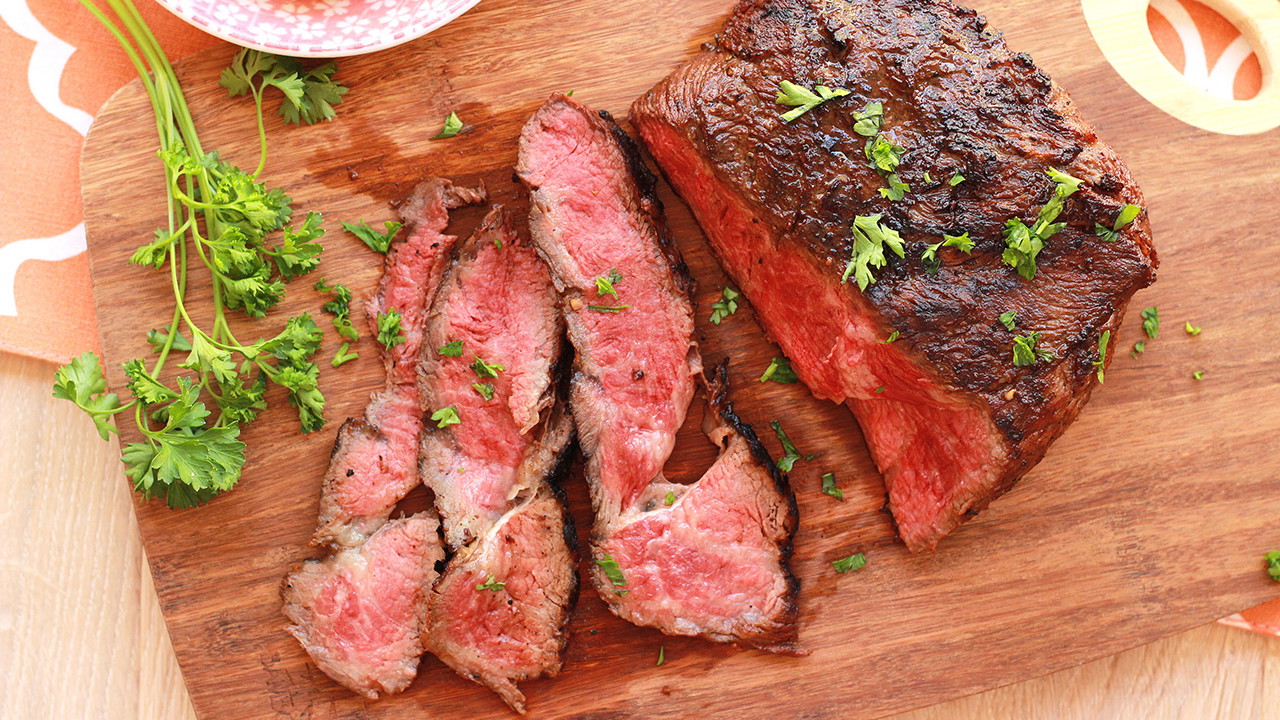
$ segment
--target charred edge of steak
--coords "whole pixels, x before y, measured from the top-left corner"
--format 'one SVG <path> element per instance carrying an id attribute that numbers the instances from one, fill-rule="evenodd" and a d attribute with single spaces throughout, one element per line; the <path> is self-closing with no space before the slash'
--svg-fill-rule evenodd
<path id="1" fill-rule="evenodd" d="M 797 601 L 800 591 L 800 580 L 792 571 L 790 560 L 794 552 L 794 540 L 798 527 L 798 504 L 788 478 L 778 468 L 773 458 L 752 427 L 737 415 L 733 404 L 728 395 L 729 383 L 727 370 L 729 361 L 727 356 L 703 378 L 708 394 L 709 403 L 725 423 L 737 434 L 745 440 L 756 463 L 767 470 L 786 506 L 786 540 L 779 549 L 780 565 L 788 584 L 785 613 L 778 621 L 787 626 L 794 627 L 798 621 L 799 609 Z M 807 651 L 794 639 L 767 649 L 780 654 L 807 655 Z"/>
<path id="2" fill-rule="evenodd" d="M 635 183 L 642 208 L 656 233 L 659 247 L 667 261 L 677 288 L 687 297 L 691 305 L 696 309 L 695 295 L 696 283 L 682 257 L 666 222 L 664 205 L 656 194 L 657 177 L 646 165 L 638 145 L 621 127 L 607 110 L 599 110 L 598 114 L 608 127 L 610 133 L 621 150 L 631 177 Z"/>

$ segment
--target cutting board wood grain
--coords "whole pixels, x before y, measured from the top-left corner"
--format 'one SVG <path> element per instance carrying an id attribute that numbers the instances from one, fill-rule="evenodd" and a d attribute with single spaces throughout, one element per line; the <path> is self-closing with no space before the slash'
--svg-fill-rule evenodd
<path id="1" fill-rule="evenodd" d="M 803 658 L 778 657 L 640 629 L 611 616 L 591 592 L 583 592 L 570 624 L 572 635 L 561 677 L 525 683 L 531 718 L 849 718 L 889 714 L 1054 671 L 1195 626 L 1278 595 L 1263 571 L 1262 553 L 1280 544 L 1280 480 L 1273 460 L 1280 423 L 1280 345 L 1267 339 L 1280 307 L 1275 195 L 1280 189 L 1280 130 L 1250 138 L 1217 135 L 1185 125 L 1144 102 L 1103 61 L 1075 4 L 980 0 L 977 8 L 1066 88 L 1144 186 L 1162 265 L 1158 284 L 1138 296 L 1106 380 L 1082 415 L 1019 486 L 927 555 L 911 556 L 895 539 L 881 483 L 849 412 L 813 399 L 802 388 L 755 381 L 777 350 L 764 339 L 747 304 L 718 327 L 706 320 L 725 280 L 683 204 L 662 186 L 672 230 L 699 283 L 699 337 L 709 364 L 728 356 L 735 399 L 743 416 L 768 436 L 767 421 L 778 418 L 803 453 L 823 452 L 791 473 L 802 515 L 793 564 L 802 581 L 800 641 L 813 653 Z M 363 301 L 381 273 L 381 258 L 341 231 L 337 221 L 392 219 L 394 204 L 428 173 L 487 183 L 496 200 L 519 195 L 511 176 L 519 127 L 549 92 L 575 90 L 575 98 L 624 117 L 629 103 L 712 36 L 730 9 L 730 0 L 555 0 L 536 3 L 489 0 L 446 28 L 392 51 L 338 62 L 350 90 L 336 122 L 296 129 L 268 120 L 270 152 L 264 177 L 293 195 L 295 211 L 322 210 L 329 233 L 320 271 L 292 283 L 285 303 L 266 321 L 238 324 L 240 338 L 272 334 L 287 315 L 309 310 L 327 327 L 311 284 L 321 276 L 346 283 Z M 505 718 L 510 714 L 495 696 L 428 657 L 409 691 L 374 703 L 358 698 L 320 674 L 285 630 L 277 590 L 289 566 L 317 554 L 308 544 L 329 449 L 342 418 L 359 414 L 383 372 L 367 331 L 358 345 L 361 359 L 338 370 L 327 369 L 338 339 L 330 332 L 321 358 L 329 424 L 304 437 L 282 397 L 244 433 L 249 457 L 240 486 L 200 510 L 170 511 L 157 502 L 138 505 L 137 515 L 171 637 L 196 708 L 202 718 Z M 147 354 L 144 332 L 167 322 L 172 302 L 166 275 L 127 264 L 128 256 L 162 223 L 164 204 L 153 122 L 142 87 L 137 82 L 120 91 L 100 114 L 86 142 L 83 164 L 84 203 L 96 300 L 110 383 L 123 390 L 120 362 Z M 227 45 L 177 63 L 205 146 L 246 167 L 257 160 L 251 103 L 227 98 L 215 79 L 233 52 Z M 676 478 L 696 479 L 713 455 L 693 412 L 668 471 Z M 1163 330 L 1136 359 L 1126 352 L 1140 336 L 1137 307 L 1159 305 Z M 589 528 L 590 514 L 580 472 L 565 485 L 579 529 Z M 458 111 L 468 129 L 453 140 L 430 141 L 449 111 Z M 861 572 L 836 575 L 830 561 L 862 550 L 870 562 Z M 820 492 L 820 475 L 832 470 L 846 495 L 842 502 Z M 457 212 L 453 230 L 465 233 L 479 221 L 480 209 Z M 208 286 L 195 272 L 191 307 L 205 307 Z M 1197 338 L 1182 332 L 1184 319 L 1205 328 Z"/>

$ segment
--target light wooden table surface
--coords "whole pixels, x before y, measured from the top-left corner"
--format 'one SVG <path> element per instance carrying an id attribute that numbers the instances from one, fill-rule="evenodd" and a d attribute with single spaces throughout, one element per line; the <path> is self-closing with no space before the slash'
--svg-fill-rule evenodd
<path id="1" fill-rule="evenodd" d="M 141 547 L 129 490 L 118 467 L 116 443 L 101 442 L 88 419 L 71 404 L 49 396 L 54 365 L 0 353 L 0 541 L 7 550 L 0 558 L 0 720 L 188 720 L 194 717 L 165 629 Z M 1057 674 L 898 716 L 897 720 L 952 720 L 957 718 L 1094 720 L 1099 718 L 1188 719 L 1280 718 L 1280 641 L 1216 625 L 1210 625 Z"/>

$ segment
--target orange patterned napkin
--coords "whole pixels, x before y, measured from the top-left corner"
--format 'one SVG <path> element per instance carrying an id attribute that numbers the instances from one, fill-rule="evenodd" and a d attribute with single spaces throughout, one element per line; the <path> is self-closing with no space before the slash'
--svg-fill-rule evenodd
<path id="1" fill-rule="evenodd" d="M 112 94 L 134 77 L 134 70 L 117 44 L 75 0 L 0 0 L 0 86 L 6 89 L 6 111 L 0 119 L 0 156 L 8 159 L 0 171 L 4 223 L 0 223 L 0 350 L 63 362 L 86 349 L 97 349 L 99 344 L 88 273 L 79 191 L 79 150 L 93 116 Z M 1225 97 L 1250 98 L 1262 87 L 1259 60 L 1237 30 L 1218 14 L 1193 0 L 1152 0 L 1147 18 L 1158 47 L 1192 83 Z M 144 0 L 137 4 L 171 59 L 224 43 L 189 26 L 155 4 Z M 1280 603 L 1280 599 L 1222 620 L 1231 625 L 1280 636 Z"/>

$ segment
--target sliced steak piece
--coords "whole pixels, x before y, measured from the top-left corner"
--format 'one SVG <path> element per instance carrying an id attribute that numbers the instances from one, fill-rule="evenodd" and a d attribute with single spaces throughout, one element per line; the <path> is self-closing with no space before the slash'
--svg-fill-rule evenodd
<path id="1" fill-rule="evenodd" d="M 529 468 L 526 460 L 537 448 L 535 428 L 556 399 L 552 370 L 560 358 L 564 328 L 547 268 L 528 241 L 527 218 L 497 205 L 484 220 L 479 230 L 461 245 L 432 305 L 420 366 L 420 400 L 424 415 L 443 408 L 453 408 L 462 422 L 441 427 L 431 422 L 422 438 L 422 479 L 435 493 L 447 540 L 454 549 L 486 533 L 492 524 L 509 511 L 522 493 L 531 494 L 549 468 Z"/>
<path id="2" fill-rule="evenodd" d="M 488 527 L 487 533 L 460 549 L 433 590 L 428 611 L 428 649 L 457 672 L 494 690 L 510 707 L 523 714 L 525 697 L 515 682 L 558 674 L 567 637 L 564 629 L 578 588 L 573 554 L 566 536 L 566 517 L 562 503 L 544 481 L 533 495 Z"/>
<path id="3" fill-rule="evenodd" d="M 289 629 L 323 672 L 349 688 L 371 698 L 405 689 L 414 677 L 423 648 L 421 639 L 429 591 L 437 576 L 434 564 L 444 558 L 438 534 L 440 520 L 432 510 L 388 522 L 395 505 L 418 483 L 417 463 L 422 421 L 415 383 L 417 356 L 425 330 L 428 308 L 456 238 L 445 234 L 449 208 L 484 200 L 484 191 L 454 187 L 448 180 L 433 178 L 422 183 L 401 212 L 410 230 L 390 247 L 378 291 L 366 307 L 376 333 L 376 315 L 394 307 L 401 314 L 406 342 L 382 353 L 387 369 L 386 388 L 372 395 L 363 420 L 348 419 L 339 430 L 321 492 L 319 524 L 312 543 L 329 546 L 333 554 L 323 560 L 305 563 L 288 574 L 283 591 L 285 615 L 293 622 Z"/>
<path id="4" fill-rule="evenodd" d="M 417 361 L 432 295 L 438 287 L 457 237 L 445 234 L 449 209 L 484 201 L 485 189 L 459 187 L 442 178 L 430 178 L 419 185 L 410 200 L 401 207 L 401 216 L 408 227 L 389 249 L 378 290 L 365 305 L 372 333 L 377 334 L 377 315 L 396 309 L 406 341 L 382 353 L 386 370 L 386 389 L 372 396 L 363 420 L 348 420 L 340 429 L 322 489 L 318 526 L 313 543 L 338 547 L 355 547 L 386 521 L 396 504 L 418 483 L 418 441 L 422 428 L 416 385 Z"/>
<path id="5" fill-rule="evenodd" d="M 700 481 L 690 486 L 670 484 L 661 475 L 700 378 L 702 362 L 694 340 L 690 278 L 666 232 L 661 206 L 653 193 L 654 182 L 624 132 L 604 113 L 598 115 L 563 95 L 554 95 L 532 117 L 521 134 L 518 173 L 532 190 L 531 226 L 535 243 L 551 267 L 576 353 L 571 393 L 573 411 L 587 463 L 586 473 L 596 514 L 591 550 L 598 569 L 591 575 L 601 596 L 620 617 L 673 634 L 692 635 L 779 652 L 797 652 L 795 598 L 797 586 L 786 563 L 795 522 L 794 500 L 750 430 L 733 419 L 720 385 L 715 396 L 723 423 L 711 436 L 723 450 L 720 458 Z M 600 291 L 611 277 L 616 297 Z"/>
<path id="6" fill-rule="evenodd" d="M 289 576 L 284 591 L 284 612 L 293 624 L 288 628 L 323 672 L 350 689 L 371 699 L 405 689 L 415 677 L 423 646 L 421 637 L 428 589 L 436 578 L 435 563 L 444 558 L 437 534 L 437 519 L 422 512 L 412 517 L 388 521 L 360 547 L 341 550 L 320 561 L 306 561 Z"/>
<path id="7" fill-rule="evenodd" d="M 420 366 L 419 388 L 423 415 L 451 407 L 460 422 L 429 424 L 421 440 L 422 479 L 433 491 L 453 556 L 430 601 L 428 648 L 462 675 L 492 688 L 514 709 L 524 713 L 524 697 L 515 682 L 559 672 L 567 618 L 577 586 L 573 556 L 565 537 L 570 521 L 548 482 L 568 465 L 574 428 L 555 380 L 564 342 L 564 325 L 547 267 L 528 242 L 527 215 L 495 206 L 475 234 L 460 246 L 431 307 Z"/>
<path id="8" fill-rule="evenodd" d="M 631 120 L 671 182 L 692 209 L 726 270 L 749 298 L 763 326 L 816 396 L 847 404 L 857 417 L 885 481 L 900 535 L 912 551 L 927 550 L 1028 472 L 1077 415 L 1093 389 L 1101 337 L 1117 328 L 1132 293 L 1154 281 L 1157 262 L 1145 213 L 1108 243 L 1095 236 L 1095 222 L 1110 228 L 1126 203 L 1144 203 L 1124 164 L 1081 118 L 1066 94 L 973 12 L 942 0 L 743 0 L 715 41 L 634 103 Z M 1084 180 L 1057 219 L 1066 226 L 1045 241 L 1034 279 L 1025 279 L 1002 261 L 1006 221 L 1017 218 L 1031 225 L 1056 191 L 1050 167 Z M 905 259 L 891 257 L 865 291 L 840 279 L 853 250 L 852 219 L 872 215 L 902 236 Z M 897 174 L 912 190 L 895 203 L 880 194 L 887 182 L 867 161 L 855 114 L 873 101 L 883 103 L 883 134 L 905 150 Z M 786 123 L 776 99 L 783 81 L 850 91 Z M 1017 312 L 1017 335 L 1040 332 L 1039 346 L 1057 356 L 1017 368 L 1012 362 L 1013 334 L 997 318 L 1007 311 Z M 939 250 L 936 273 L 921 260 L 926 247 L 965 231 L 977 243 L 970 256 L 948 246 Z"/>

